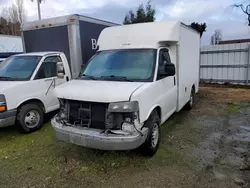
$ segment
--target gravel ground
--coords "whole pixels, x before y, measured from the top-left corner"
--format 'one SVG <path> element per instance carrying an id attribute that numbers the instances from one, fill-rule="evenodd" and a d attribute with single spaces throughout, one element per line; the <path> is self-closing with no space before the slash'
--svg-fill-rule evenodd
<path id="1" fill-rule="evenodd" d="M 0 188 L 15 187 L 71 187 L 145 187 L 150 188 L 157 187 L 161 188 L 166 187 L 172 187 L 176 188 L 187 187 L 199 187 L 204 188 L 209 187 L 231 188 L 236 187 L 250 187 L 250 89 L 205 87 L 201 87 L 196 101 L 196 105 L 191 112 L 182 111 L 173 115 L 162 127 L 162 141 L 159 150 L 155 156 L 151 158 L 146 158 L 139 155 L 137 151 L 115 152 L 106 152 L 84 148 L 61 142 L 55 140 L 52 128 L 48 123 L 39 131 L 35 133 L 27 135 L 18 133 L 15 127 L 11 127 L 0 129 Z"/>

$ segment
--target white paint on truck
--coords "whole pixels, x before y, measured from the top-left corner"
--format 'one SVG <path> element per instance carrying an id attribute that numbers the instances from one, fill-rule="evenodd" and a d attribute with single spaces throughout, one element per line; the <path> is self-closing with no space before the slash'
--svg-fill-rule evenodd
<path id="1" fill-rule="evenodd" d="M 191 109 L 193 105 L 195 93 L 198 93 L 199 73 L 199 60 L 200 34 L 180 22 L 159 22 L 157 23 L 146 23 L 122 26 L 111 27 L 103 30 L 98 40 L 99 50 L 97 54 L 90 60 L 87 66 L 82 72 L 78 79 L 56 88 L 55 93 L 61 102 L 61 111 L 51 122 L 56 134 L 57 138 L 77 145 L 106 150 L 125 150 L 141 147 L 144 153 L 151 156 L 157 151 L 160 141 L 160 124 L 164 123 L 174 112 L 178 112 L 186 105 L 187 108 Z"/>

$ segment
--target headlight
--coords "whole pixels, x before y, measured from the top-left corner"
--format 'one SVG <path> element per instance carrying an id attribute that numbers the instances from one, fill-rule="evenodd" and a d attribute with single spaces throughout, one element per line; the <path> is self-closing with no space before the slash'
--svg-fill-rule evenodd
<path id="1" fill-rule="evenodd" d="M 59 115 L 61 118 L 65 118 L 67 113 L 67 105 L 66 100 L 62 99 L 59 99 L 60 108 Z"/>
<path id="2" fill-rule="evenodd" d="M 6 104 L 6 100 L 4 95 L 0 94 L 0 112 L 3 112 L 7 110 Z"/>
<path id="3" fill-rule="evenodd" d="M 129 112 L 127 113 L 132 112 L 137 112 L 139 109 L 139 105 L 137 101 L 127 101 L 129 102 L 124 102 L 110 103 L 108 109 L 109 112 L 126 112 L 124 113 Z"/>

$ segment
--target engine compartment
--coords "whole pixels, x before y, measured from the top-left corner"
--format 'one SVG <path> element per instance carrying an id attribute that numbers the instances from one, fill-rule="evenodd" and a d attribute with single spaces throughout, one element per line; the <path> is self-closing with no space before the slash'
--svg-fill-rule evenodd
<path id="1" fill-rule="evenodd" d="M 64 125 L 85 127 L 103 130 L 123 130 L 123 125 L 127 125 L 134 126 L 134 122 L 137 118 L 137 115 L 135 113 L 127 112 L 120 113 L 118 112 L 109 112 L 108 109 L 109 103 L 103 103 L 89 102 L 72 100 L 60 99 L 60 111 L 58 114 L 59 119 Z"/>

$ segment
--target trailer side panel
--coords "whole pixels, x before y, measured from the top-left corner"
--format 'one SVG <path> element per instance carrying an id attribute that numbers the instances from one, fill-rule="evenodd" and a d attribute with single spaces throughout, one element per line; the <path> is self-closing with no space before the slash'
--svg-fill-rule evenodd
<path id="1" fill-rule="evenodd" d="M 57 26 L 59 27 L 54 27 L 39 29 L 23 31 L 23 35 L 25 43 L 25 47 L 26 53 L 33 52 L 53 51 L 57 51 L 64 52 L 70 64 L 70 56 L 68 35 L 68 31 L 67 26 Z"/>
<path id="2" fill-rule="evenodd" d="M 83 60 L 83 64 L 86 64 L 91 57 L 96 53 L 97 49 L 97 41 L 100 34 L 103 29 L 110 26 L 89 22 L 83 21 L 80 20 L 80 30 L 81 42 L 82 56 Z"/>
<path id="3" fill-rule="evenodd" d="M 190 98 L 190 97 L 192 86 L 194 86 L 195 92 L 198 92 L 199 82 L 199 66 L 200 44 L 200 34 L 182 25 L 180 31 L 179 53 L 178 64 L 178 85 L 179 89 L 178 94 L 178 111 L 182 109 L 182 108 Z"/>

